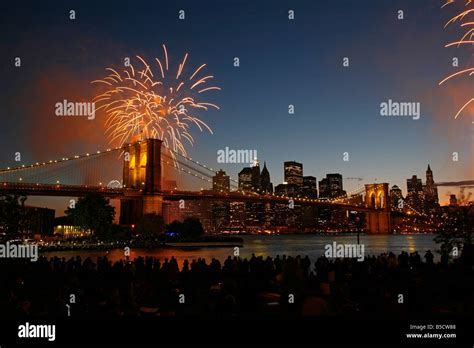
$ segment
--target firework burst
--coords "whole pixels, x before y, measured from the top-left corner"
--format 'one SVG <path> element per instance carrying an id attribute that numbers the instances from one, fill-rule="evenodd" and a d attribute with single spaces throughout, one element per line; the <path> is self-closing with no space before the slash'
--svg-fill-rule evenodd
<path id="1" fill-rule="evenodd" d="M 459 13 L 450 19 L 445 25 L 445 30 L 448 26 L 455 25 L 466 31 L 461 38 L 445 45 L 445 48 L 455 46 L 458 48 L 465 45 L 474 45 L 474 21 L 467 20 L 474 15 L 474 0 L 462 0 L 465 8 Z M 438 83 L 441 85 L 454 78 L 466 76 L 470 77 L 470 76 L 474 75 L 474 68 L 469 68 L 455 72 Z M 459 109 L 454 117 L 455 119 L 470 105 L 474 102 L 474 98 L 469 98 Z M 454 0 L 448 0 L 440 7 L 442 8 L 460 1 Z"/>
<path id="2" fill-rule="evenodd" d="M 95 110 L 103 110 L 106 115 L 106 133 L 111 143 L 121 146 L 138 136 L 142 138 L 160 138 L 171 153 L 177 153 L 187 156 L 185 144 L 193 145 L 194 139 L 190 132 L 191 126 L 195 126 L 201 131 L 206 128 L 212 135 L 212 129 L 203 121 L 194 114 L 199 111 L 206 111 L 210 108 L 220 109 L 217 105 L 200 100 L 202 93 L 213 90 L 220 90 L 220 87 L 208 85 L 213 76 L 201 76 L 206 64 L 202 64 L 190 75 L 185 75 L 185 68 L 188 58 L 187 52 L 175 72 L 171 72 L 167 49 L 163 44 L 164 60 L 156 58 L 151 65 L 140 56 L 136 56 L 136 65 L 130 64 L 121 72 L 111 68 L 105 69 L 110 73 L 107 77 L 91 82 L 105 86 L 107 91 L 95 97 L 93 101 L 99 106 Z"/>

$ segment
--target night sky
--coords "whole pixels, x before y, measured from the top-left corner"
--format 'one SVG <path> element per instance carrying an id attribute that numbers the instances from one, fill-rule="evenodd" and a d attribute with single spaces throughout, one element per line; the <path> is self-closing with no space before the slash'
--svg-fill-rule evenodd
<path id="1" fill-rule="evenodd" d="M 90 101 L 97 91 L 90 81 L 106 76 L 105 67 L 121 67 L 124 57 L 142 56 L 150 60 L 162 56 L 162 43 L 167 45 L 171 63 L 177 64 L 188 51 L 188 74 L 203 63 L 207 64 L 206 72 L 215 76 L 215 82 L 223 90 L 208 92 L 207 99 L 218 104 L 222 109 L 199 114 L 214 131 L 213 135 L 194 128 L 195 146 L 187 148 L 192 157 L 215 168 L 221 167 L 235 178 L 244 164 L 217 165 L 217 151 L 224 148 L 257 150 L 260 162 L 266 161 L 274 186 L 283 181 L 283 161 L 294 160 L 304 163 L 304 174 L 316 176 L 319 181 L 327 173 L 339 172 L 346 177 L 362 177 L 364 181 L 344 180 L 345 188 L 349 191 L 362 183 L 385 182 L 399 185 L 406 194 L 406 179 L 416 174 L 424 180 L 426 167 L 430 163 L 436 182 L 474 179 L 472 107 L 454 121 L 458 107 L 472 96 L 472 80 L 458 78 L 441 87 L 437 83 L 456 69 L 451 66 L 452 57 L 459 57 L 459 69 L 474 64 L 470 49 L 443 48 L 446 43 L 458 37 L 460 32 L 453 28 L 443 29 L 444 23 L 456 13 L 456 5 L 440 8 L 444 1 L 426 0 L 293 1 L 194 0 L 186 1 L 41 1 L 1 4 L 0 79 L 1 98 L 0 167 L 15 165 L 14 152 L 22 152 L 24 164 L 107 148 L 108 143 L 104 133 L 105 116 L 99 113 L 93 122 L 83 118 L 58 118 L 54 113 L 54 104 L 61 100 Z M 379 104 L 388 100 L 421 103 L 421 116 L 418 121 L 407 117 L 381 117 Z M 459 188 L 439 188 L 441 202 L 445 204 L 447 192 L 457 193 Z M 14 66 L 14 57 L 22 57 L 21 69 Z M 343 57 L 350 58 L 350 67 L 342 67 Z M 295 20 L 288 20 L 288 10 L 295 10 Z M 70 9 L 76 10 L 76 20 L 69 20 Z M 185 20 L 178 20 L 178 12 L 185 9 Z M 404 10 L 404 20 L 397 20 L 398 10 Z M 452 154 L 459 152 L 459 162 L 452 162 Z M 289 104 L 295 105 L 295 114 L 288 114 Z M 349 152 L 350 160 L 343 162 L 343 152 Z M 240 67 L 234 67 L 234 57 L 240 58 Z"/>

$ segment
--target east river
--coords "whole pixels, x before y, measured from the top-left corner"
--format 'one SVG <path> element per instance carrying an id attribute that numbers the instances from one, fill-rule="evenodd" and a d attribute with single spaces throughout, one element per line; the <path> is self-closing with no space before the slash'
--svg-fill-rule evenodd
<path id="1" fill-rule="evenodd" d="M 357 244 L 357 235 L 340 235 L 336 236 L 299 234 L 301 235 L 253 235 L 241 236 L 244 240 L 243 247 L 239 248 L 240 258 L 249 258 L 253 253 L 257 256 L 272 257 L 279 255 L 295 256 L 300 255 L 304 258 L 307 254 L 313 263 L 319 256 L 324 255 L 325 245 L 335 243 L 340 244 Z M 433 241 L 435 234 L 408 234 L 406 235 L 360 235 L 360 243 L 364 245 L 365 255 L 377 255 L 391 251 L 397 255 L 402 251 L 411 252 L 418 251 L 422 258 L 427 250 L 431 250 L 435 256 L 435 260 L 439 260 L 439 253 L 435 252 L 440 246 Z M 190 260 L 204 257 L 208 262 L 213 258 L 223 261 L 229 256 L 233 256 L 234 250 L 233 246 L 223 247 L 177 248 L 137 249 L 131 249 L 130 259 L 140 256 L 152 256 L 163 260 L 175 256 L 180 266 L 185 259 Z M 99 256 L 107 255 L 110 260 L 115 261 L 124 258 L 124 249 L 114 249 L 107 251 L 102 250 L 98 251 L 66 251 L 41 253 L 41 255 L 49 257 L 55 256 L 68 258 L 78 256 L 83 258 L 90 257 L 94 260 Z"/>

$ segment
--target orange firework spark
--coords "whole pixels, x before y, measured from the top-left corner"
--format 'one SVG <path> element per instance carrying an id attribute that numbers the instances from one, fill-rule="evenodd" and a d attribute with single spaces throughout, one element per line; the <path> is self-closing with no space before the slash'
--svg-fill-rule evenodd
<path id="1" fill-rule="evenodd" d="M 465 33 L 459 40 L 451 42 L 445 45 L 446 49 L 448 47 L 455 46 L 459 47 L 462 45 L 470 45 L 474 44 L 474 28 L 468 28 L 474 26 L 474 22 L 465 20 L 470 15 L 474 15 L 473 0 L 462 0 L 465 1 L 464 5 L 466 8 L 460 13 L 451 18 L 444 26 L 446 28 L 449 26 L 457 23 L 461 29 L 467 28 L 468 29 Z M 447 81 L 455 77 L 465 76 L 466 75 L 470 77 L 474 74 L 474 68 L 469 68 L 454 73 L 448 76 L 439 83 L 440 86 Z M 474 102 L 474 98 L 471 98 L 460 108 L 454 117 L 456 119 L 470 104 Z M 456 3 L 457 0 L 448 0 L 440 7 L 443 8 L 451 4 Z"/>
<path id="2" fill-rule="evenodd" d="M 130 63 L 122 73 L 110 68 L 105 69 L 111 73 L 105 78 L 90 82 L 104 84 L 108 90 L 92 99 L 99 105 L 96 110 L 103 109 L 107 115 L 106 130 L 110 143 L 118 142 L 120 146 L 131 141 L 133 137 L 139 135 L 146 138 L 158 138 L 162 140 L 167 148 L 186 156 L 185 139 L 191 146 L 195 141 L 190 133 L 191 125 L 196 125 L 201 132 L 205 128 L 212 134 L 211 128 L 203 121 L 190 113 L 200 109 L 205 110 L 211 108 L 220 109 L 217 105 L 197 100 L 201 93 L 212 90 L 221 90 L 215 86 L 205 87 L 209 80 L 214 78 L 210 75 L 202 77 L 197 76 L 207 64 L 202 64 L 189 77 L 184 74 L 185 65 L 188 58 L 188 53 L 186 53 L 175 74 L 169 73 L 170 67 L 166 46 L 163 44 L 164 62 L 155 57 L 157 70 L 153 71 L 152 66 L 141 57 L 136 55 L 138 69 Z"/>

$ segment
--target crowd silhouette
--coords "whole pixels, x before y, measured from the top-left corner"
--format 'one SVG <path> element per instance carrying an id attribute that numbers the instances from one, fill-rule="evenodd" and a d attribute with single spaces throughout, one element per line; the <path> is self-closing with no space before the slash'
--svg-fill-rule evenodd
<path id="1" fill-rule="evenodd" d="M 208 263 L 203 259 L 185 261 L 180 269 L 175 258 L 161 260 L 150 257 L 112 262 L 105 257 L 100 257 L 95 261 L 78 257 L 69 259 L 40 257 L 36 262 L 8 259 L 0 260 L 0 273 L 4 279 L 0 284 L 0 315 L 1 319 L 48 318 L 68 316 L 67 303 L 70 307 L 70 315 L 79 318 L 156 317 L 182 317 L 198 315 L 202 317 L 243 317 L 266 316 L 287 318 L 291 317 L 327 315 L 332 316 L 405 318 L 415 314 L 438 313 L 454 313 L 472 316 L 474 312 L 474 281 L 472 264 L 461 259 L 449 260 L 446 254 L 436 263 L 432 251 L 427 251 L 423 258 L 416 252 L 410 254 L 403 252 L 398 256 L 392 253 L 366 257 L 362 262 L 352 259 L 328 259 L 322 255 L 313 264 L 308 257 L 277 256 L 273 258 L 252 255 L 250 259 L 229 257 L 222 263 L 215 258 Z"/>

